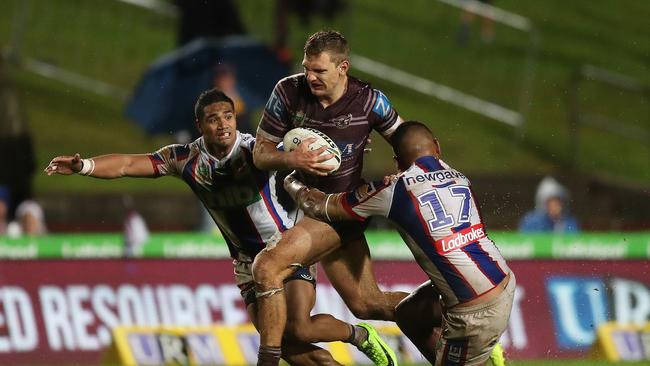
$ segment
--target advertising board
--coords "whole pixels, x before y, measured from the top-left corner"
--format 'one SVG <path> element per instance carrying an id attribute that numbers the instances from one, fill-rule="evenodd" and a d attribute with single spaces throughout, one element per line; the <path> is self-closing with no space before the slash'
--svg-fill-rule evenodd
<path id="1" fill-rule="evenodd" d="M 233 284 L 231 262 L 225 259 L 80 259 L 76 260 L 42 260 L 0 261 L 0 364 L 33 363 L 100 363 L 102 353 L 111 342 L 111 330 L 118 325 L 157 326 L 162 325 L 185 326 L 205 326 L 217 323 L 232 326 L 249 323 L 237 286 Z M 586 355 L 596 340 L 596 328 L 608 321 L 642 324 L 650 320 L 650 264 L 647 260 L 599 261 L 577 260 L 512 260 L 508 261 L 517 278 L 517 290 L 508 330 L 502 339 L 510 358 L 582 357 Z M 412 261 L 380 260 L 375 263 L 376 277 L 384 289 L 409 291 L 425 280 L 423 273 Z M 356 322 L 324 275 L 320 272 L 315 312 L 329 313 L 348 322 Z"/>

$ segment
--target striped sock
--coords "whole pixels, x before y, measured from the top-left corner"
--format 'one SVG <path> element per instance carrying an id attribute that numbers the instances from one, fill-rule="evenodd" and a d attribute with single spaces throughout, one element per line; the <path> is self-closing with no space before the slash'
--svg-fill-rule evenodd
<path id="1" fill-rule="evenodd" d="M 281 347 L 264 346 L 260 346 L 258 353 L 258 359 L 257 366 L 278 366 L 281 356 Z"/>
<path id="2" fill-rule="evenodd" d="M 365 328 L 350 324 L 351 333 L 349 338 L 345 342 L 350 343 L 358 347 L 366 341 L 368 337 L 368 332 Z"/>

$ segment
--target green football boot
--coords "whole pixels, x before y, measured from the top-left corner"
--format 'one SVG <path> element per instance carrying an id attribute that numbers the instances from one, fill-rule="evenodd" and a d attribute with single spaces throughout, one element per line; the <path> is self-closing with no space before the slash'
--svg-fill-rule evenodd
<path id="1" fill-rule="evenodd" d="M 357 348 L 362 352 L 376 365 L 381 366 L 397 366 L 398 364 L 396 356 L 394 352 L 384 341 L 379 335 L 372 325 L 365 323 L 360 323 L 356 325 L 367 330 L 368 334 L 368 338 Z"/>
<path id="2" fill-rule="evenodd" d="M 504 350 L 500 343 L 497 343 L 493 349 L 492 349 L 489 360 L 490 360 L 492 365 L 495 366 L 506 366 L 504 352 Z"/>

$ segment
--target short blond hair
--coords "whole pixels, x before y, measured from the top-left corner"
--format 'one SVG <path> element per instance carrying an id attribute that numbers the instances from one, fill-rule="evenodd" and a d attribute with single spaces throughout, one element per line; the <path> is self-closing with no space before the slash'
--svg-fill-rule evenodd
<path id="1" fill-rule="evenodd" d="M 337 65 L 344 61 L 349 59 L 350 48 L 347 41 L 343 35 L 337 31 L 333 30 L 322 30 L 311 35 L 305 43 L 304 50 L 305 55 L 310 56 L 315 56 L 320 54 L 323 52 L 328 52 L 332 61 Z"/>

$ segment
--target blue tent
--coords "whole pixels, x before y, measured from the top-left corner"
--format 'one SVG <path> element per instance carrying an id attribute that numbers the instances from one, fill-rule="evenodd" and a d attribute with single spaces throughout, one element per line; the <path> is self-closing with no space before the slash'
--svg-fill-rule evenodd
<path id="1" fill-rule="evenodd" d="M 237 79 L 237 90 L 249 110 L 257 109 L 265 103 L 277 81 L 288 74 L 288 68 L 278 61 L 274 53 L 262 44 L 247 37 L 234 36 L 217 39 L 198 39 L 160 58 L 149 68 L 136 88 L 126 107 L 126 115 L 149 134 L 172 133 L 182 130 L 193 130 L 194 115 L 193 110 L 194 104 L 201 92 L 212 87 L 216 67 L 220 64 L 234 66 Z"/>

